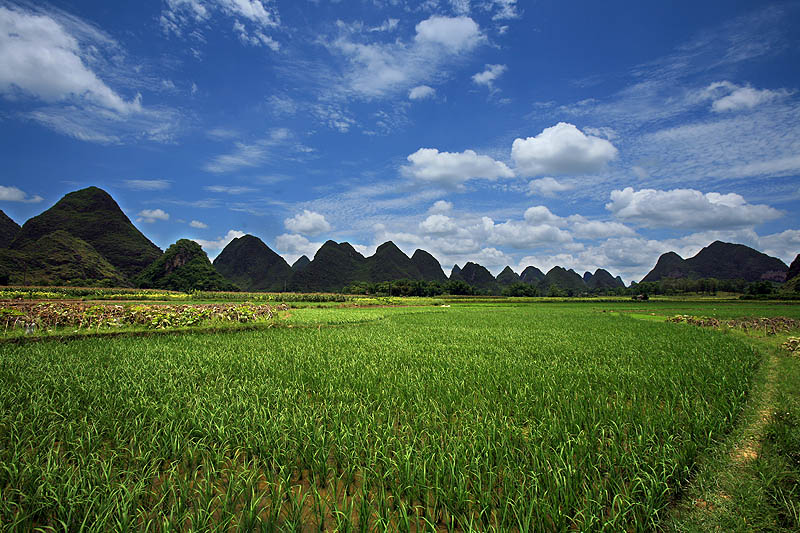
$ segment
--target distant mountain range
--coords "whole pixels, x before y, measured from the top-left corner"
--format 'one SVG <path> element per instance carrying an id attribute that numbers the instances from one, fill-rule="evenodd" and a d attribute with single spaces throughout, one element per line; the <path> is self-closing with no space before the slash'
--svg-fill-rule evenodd
<path id="1" fill-rule="evenodd" d="M 659 258 L 655 267 L 643 278 L 641 282 L 653 282 L 669 278 L 691 278 L 743 279 L 749 282 L 762 280 L 780 282 L 786 281 L 788 266 L 780 259 L 772 257 L 740 244 L 734 244 L 715 241 L 689 259 L 684 259 L 674 252 L 665 253 Z"/>
<path id="2" fill-rule="evenodd" d="M 333 292 L 355 284 L 407 280 L 438 284 L 461 283 L 484 293 L 495 294 L 518 287 L 535 287 L 540 294 L 582 294 L 588 292 L 612 292 L 625 286 L 622 279 L 602 269 L 580 275 L 557 265 L 546 273 L 530 265 L 519 275 L 508 266 L 496 277 L 480 264 L 467 262 L 462 268 L 455 264 L 447 277 L 439 262 L 428 252 L 418 248 L 410 258 L 391 241 L 382 244 L 371 257 L 365 257 L 348 243 L 325 242 L 312 259 L 302 256 L 291 266 L 257 237 L 248 234 L 230 242 L 212 263 L 197 243 L 183 238 L 163 252 L 136 228 L 110 195 L 97 187 L 89 187 L 66 195 L 52 207 L 20 226 L 0 211 L 0 282 L 15 284 L 88 284 L 148 287 L 188 291 L 193 289 L 218 290 Z M 716 241 L 691 258 L 684 259 L 674 252 L 665 253 L 641 282 L 653 282 L 673 278 L 711 278 L 779 282 L 800 276 L 800 259 L 795 259 L 790 268 L 780 260 L 743 245 Z"/>

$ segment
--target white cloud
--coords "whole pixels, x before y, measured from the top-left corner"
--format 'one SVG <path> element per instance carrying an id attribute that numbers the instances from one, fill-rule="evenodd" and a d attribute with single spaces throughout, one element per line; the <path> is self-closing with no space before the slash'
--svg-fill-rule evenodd
<path id="1" fill-rule="evenodd" d="M 368 32 L 390 32 L 398 29 L 399 19 L 389 18 L 379 26 L 369 28 Z"/>
<path id="2" fill-rule="evenodd" d="M 538 195 L 546 197 L 554 197 L 558 193 L 573 189 L 574 187 L 571 185 L 560 182 L 551 177 L 545 177 L 543 178 L 531 180 L 528 185 L 529 188 L 528 195 Z"/>
<path id="3" fill-rule="evenodd" d="M 246 234 L 242 231 L 230 229 L 226 235 L 222 236 L 215 240 L 192 239 L 200 245 L 208 254 L 210 259 L 213 259 L 217 254 L 208 253 L 210 252 L 219 251 L 229 244 L 233 239 L 242 237 Z"/>
<path id="4" fill-rule="evenodd" d="M 485 70 L 472 76 L 472 81 L 479 85 L 484 85 L 492 91 L 494 91 L 494 81 L 502 75 L 507 69 L 507 65 L 497 64 L 485 64 Z"/>
<path id="5" fill-rule="evenodd" d="M 353 119 L 345 109 L 338 105 L 334 104 L 318 104 L 311 109 L 312 113 L 321 121 L 331 128 L 344 133 L 348 132 L 357 122 Z"/>
<path id="6" fill-rule="evenodd" d="M 488 242 L 493 245 L 508 246 L 519 249 L 523 249 L 546 245 L 569 243 L 573 240 L 569 232 L 548 223 L 531 223 L 528 219 L 524 222 L 514 221 L 509 221 L 499 224 L 494 224 L 490 218 L 484 216 L 484 226 L 488 231 Z"/>
<path id="7" fill-rule="evenodd" d="M 420 85 L 412 88 L 409 92 L 409 96 L 408 96 L 410 100 L 421 100 L 435 97 L 436 91 L 435 89 L 426 85 Z"/>
<path id="8" fill-rule="evenodd" d="M 304 209 L 302 213 L 299 213 L 293 217 L 284 220 L 284 224 L 287 229 L 296 234 L 302 234 L 314 236 L 331 230 L 331 226 L 322 214 Z"/>
<path id="9" fill-rule="evenodd" d="M 266 99 L 272 113 L 278 116 L 292 116 L 296 114 L 299 108 L 297 102 L 289 96 L 275 94 L 277 95 L 271 95 Z"/>
<path id="10" fill-rule="evenodd" d="M 527 209 L 524 214 L 524 218 L 527 223 L 532 225 L 545 224 L 561 224 L 564 219 L 554 214 L 545 206 L 534 206 Z"/>
<path id="11" fill-rule="evenodd" d="M 538 136 L 525 139 L 515 139 L 512 146 L 512 156 L 520 174 L 528 176 L 547 174 L 586 174 L 598 172 L 617 157 L 618 151 L 608 140 L 593 136 L 587 136 L 572 124 L 561 122 L 556 125 L 545 129 Z"/>
<path id="12" fill-rule="evenodd" d="M 165 221 L 169 220 L 170 216 L 169 214 L 161 209 L 146 209 L 139 212 L 138 215 L 137 222 L 149 223 L 154 223 L 157 221 Z"/>
<path id="13" fill-rule="evenodd" d="M 516 5 L 518 0 L 492 0 L 487 4 L 496 9 L 496 11 L 492 18 L 495 20 L 504 20 L 515 19 L 520 16 Z"/>
<path id="14" fill-rule="evenodd" d="M 586 127 L 582 130 L 587 134 L 604 138 L 610 141 L 617 139 L 619 135 L 613 128 L 607 127 Z"/>
<path id="15" fill-rule="evenodd" d="M 234 171 L 244 167 L 254 167 L 258 166 L 265 161 L 267 153 L 266 147 L 256 144 L 248 144 L 237 142 L 235 145 L 236 149 L 232 153 L 219 155 L 214 158 L 203 167 L 206 171 L 214 173 L 224 173 Z"/>
<path id="16" fill-rule="evenodd" d="M 656 228 L 661 227 L 710 230 L 739 228 L 753 226 L 781 217 L 781 212 L 766 205 L 748 204 L 743 197 L 735 193 L 723 194 L 714 192 L 706 193 L 691 189 L 676 189 L 667 191 L 650 189 L 634 190 L 631 186 L 621 190 L 614 190 L 611 194 L 611 201 L 605 205 L 617 218 L 647 227 Z"/>
<path id="17" fill-rule="evenodd" d="M 423 46 L 442 46 L 452 53 L 456 53 L 474 48 L 482 39 L 479 26 L 475 21 L 466 16 L 454 17 L 433 16 L 417 24 L 415 42 Z"/>
<path id="18" fill-rule="evenodd" d="M 279 44 L 264 32 L 280 27 L 280 17 L 277 9 L 268 0 L 166 0 L 167 7 L 162 11 L 159 21 L 164 32 L 182 36 L 187 29 L 191 28 L 190 37 L 201 42 L 206 42 L 203 34 L 213 13 L 217 13 L 233 19 L 233 30 L 244 44 L 256 46 L 266 46 L 276 51 L 279 49 Z"/>
<path id="19" fill-rule="evenodd" d="M 764 253 L 781 258 L 785 262 L 790 265 L 800 250 L 800 230 L 796 229 L 790 229 L 779 233 L 758 237 L 758 249 Z"/>
<path id="20" fill-rule="evenodd" d="M 19 188 L 12 186 L 4 186 L 0 185 L 0 201 L 28 203 L 37 203 L 43 201 L 42 197 L 38 195 L 30 196 Z"/>
<path id="21" fill-rule="evenodd" d="M 514 174 L 508 166 L 487 156 L 479 155 L 471 149 L 460 153 L 440 152 L 436 149 L 428 148 L 422 148 L 407 157 L 411 165 L 402 167 L 403 173 L 420 181 L 446 187 L 454 187 L 460 185 L 469 180 L 481 178 L 491 180 L 514 177 Z"/>
<path id="22" fill-rule="evenodd" d="M 338 88 L 339 96 L 344 97 L 354 96 L 368 99 L 379 98 L 399 93 L 405 93 L 412 88 L 443 78 L 454 61 L 470 52 L 486 40 L 475 20 L 465 16 L 453 17 L 433 16 L 415 25 L 416 34 L 411 42 L 394 41 L 390 43 L 361 43 L 356 40 L 356 29 L 343 23 L 338 24 L 341 34 L 327 45 L 330 51 L 343 56 L 348 64 Z"/>
<path id="23" fill-rule="evenodd" d="M 573 215 L 567 218 L 570 224 L 570 228 L 575 238 L 593 240 L 600 239 L 604 239 L 612 237 L 631 236 L 635 236 L 635 231 L 631 228 L 619 222 L 608 222 L 593 220 L 589 220 L 582 216 L 578 215 Z"/>
<path id="24" fill-rule="evenodd" d="M 420 230 L 427 234 L 444 234 L 453 232 L 458 227 L 450 217 L 440 214 L 432 214 L 419 224 Z"/>
<path id="25" fill-rule="evenodd" d="M 217 156 L 203 166 L 204 170 L 214 173 L 223 173 L 235 171 L 247 167 L 256 167 L 265 162 L 270 154 L 270 150 L 277 146 L 289 146 L 292 151 L 305 151 L 306 147 L 296 143 L 292 132 L 285 128 L 276 128 L 271 131 L 268 137 L 263 138 L 251 143 L 235 142 L 235 151 Z"/>
<path id="26" fill-rule="evenodd" d="M 78 40 L 54 19 L 49 16 L 18 11 L 0 7 L 0 90 L 7 95 L 21 91 L 51 103 L 67 100 L 85 100 L 104 108 L 123 114 L 142 110 L 139 97 L 126 101 L 97 76 L 86 64 L 82 56 L 88 52 L 81 50 Z"/>
<path id="27" fill-rule="evenodd" d="M 466 15 L 470 13 L 471 6 L 470 5 L 470 0 L 448 0 L 454 12 L 461 15 Z"/>
<path id="28" fill-rule="evenodd" d="M 119 143 L 129 139 L 171 143 L 182 119 L 176 111 L 163 107 L 143 107 L 138 91 L 126 98 L 108 83 L 130 88 L 138 88 L 159 83 L 160 79 L 148 79 L 147 71 L 140 66 L 127 64 L 125 51 L 110 37 L 93 26 L 56 8 L 26 4 L 25 9 L 0 6 L 0 96 L 35 104 L 29 111 L 19 114 L 20 118 L 32 120 L 59 133 L 84 141 L 103 143 Z M 134 70 L 138 73 L 134 77 L 128 73 Z"/>
<path id="29" fill-rule="evenodd" d="M 165 190 L 171 187 L 171 182 L 167 180 L 144 180 L 134 179 L 132 180 L 124 180 L 124 186 L 129 189 L 140 191 L 152 191 Z"/>
<path id="30" fill-rule="evenodd" d="M 206 136 L 212 139 L 217 140 L 226 140 L 233 139 L 239 137 L 239 132 L 233 129 L 217 127 L 206 131 Z"/>
<path id="31" fill-rule="evenodd" d="M 191 228 L 203 229 L 207 229 L 208 227 L 209 226 L 201 221 L 196 220 L 192 220 L 189 224 Z"/>
<path id="32" fill-rule="evenodd" d="M 280 50 L 280 44 L 271 37 L 258 30 L 248 32 L 245 26 L 238 20 L 234 20 L 233 29 L 240 41 L 244 44 L 252 46 L 265 46 L 276 52 Z"/>
<path id="33" fill-rule="evenodd" d="M 453 210 L 453 203 L 443 200 L 437 200 L 427 211 L 432 214 L 444 214 L 449 212 Z"/>
<path id="34" fill-rule="evenodd" d="M 240 186 L 213 185 L 209 186 L 205 186 L 202 188 L 210 192 L 227 194 L 234 195 L 256 192 L 258 190 L 252 187 Z"/>
<path id="35" fill-rule="evenodd" d="M 292 234 L 282 234 L 277 237 L 275 243 L 276 248 L 290 264 L 294 263 L 298 258 L 304 255 L 313 260 L 315 254 L 324 243 L 320 242 L 312 242 L 302 235 Z"/>
<path id="36" fill-rule="evenodd" d="M 704 89 L 703 94 L 705 98 L 712 99 L 712 111 L 719 112 L 735 111 L 754 108 L 762 104 L 774 101 L 788 96 L 792 93 L 784 89 L 775 90 L 765 89 L 759 90 L 749 86 L 739 86 L 727 81 L 713 83 Z"/>

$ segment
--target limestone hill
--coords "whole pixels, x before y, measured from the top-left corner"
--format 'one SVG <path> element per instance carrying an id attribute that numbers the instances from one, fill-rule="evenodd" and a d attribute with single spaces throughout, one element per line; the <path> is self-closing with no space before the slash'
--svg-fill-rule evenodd
<path id="1" fill-rule="evenodd" d="M 782 282 L 785 278 L 788 267 L 780 259 L 769 256 L 744 245 L 715 241 L 692 257 L 685 260 L 672 251 L 662 255 L 653 269 L 643 278 L 641 282 L 652 282 L 667 278 L 690 278 L 743 279 L 748 282 L 765 280 Z"/>
<path id="2" fill-rule="evenodd" d="M 21 228 L 16 222 L 9 217 L 0 209 L 0 248 L 7 248 L 19 232 Z"/>
<path id="3" fill-rule="evenodd" d="M 49 209 L 25 222 L 19 232 L 10 245 L 11 249 L 20 250 L 37 241 L 44 236 L 55 231 L 63 231 L 89 244 L 104 258 L 127 278 L 133 278 L 162 254 L 161 250 L 145 237 L 131 222 L 108 193 L 96 187 L 89 187 L 66 195 Z"/>
<path id="4" fill-rule="evenodd" d="M 149 266 L 134 279 L 134 283 L 139 287 L 154 288 L 189 292 L 193 290 L 222 291 L 237 290 L 237 287 L 215 270 L 204 251 L 196 242 L 186 239 L 181 239 L 169 247 L 166 252 Z"/>
<path id="5" fill-rule="evenodd" d="M 245 235 L 231 241 L 214 260 L 213 265 L 216 270 L 243 290 L 250 291 L 264 290 L 269 291 L 284 291 L 292 274 L 292 269 L 283 258 L 272 250 L 260 239 L 251 235 Z"/>

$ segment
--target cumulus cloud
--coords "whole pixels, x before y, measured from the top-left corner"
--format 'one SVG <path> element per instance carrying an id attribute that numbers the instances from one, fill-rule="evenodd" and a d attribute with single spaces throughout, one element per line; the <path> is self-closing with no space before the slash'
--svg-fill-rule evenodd
<path id="1" fill-rule="evenodd" d="M 169 220 L 170 216 L 169 214 L 161 209 L 146 209 L 139 212 L 138 215 L 137 222 L 150 223 L 154 223 L 157 221 L 165 221 Z"/>
<path id="2" fill-rule="evenodd" d="M 534 206 L 527 209 L 524 214 L 524 218 L 526 222 L 533 225 L 540 224 L 562 224 L 563 218 L 554 214 L 545 206 Z"/>
<path id="3" fill-rule="evenodd" d="M 574 187 L 568 184 L 562 183 L 551 177 L 545 177 L 543 178 L 531 180 L 528 185 L 529 188 L 528 195 L 538 195 L 546 197 L 554 197 L 558 193 L 573 189 Z"/>
<path id="4" fill-rule="evenodd" d="M 545 245 L 568 243 L 572 241 L 572 237 L 569 232 L 548 223 L 532 223 L 527 220 L 525 222 L 509 221 L 497 225 L 489 218 L 484 216 L 484 226 L 488 234 L 488 239 L 491 244 L 502 246 L 510 246 L 514 248 L 522 249 Z"/>
<path id="5" fill-rule="evenodd" d="M 326 44 L 332 52 L 342 56 L 348 64 L 339 88 L 343 96 L 355 96 L 368 99 L 379 98 L 407 91 L 443 77 L 447 69 L 454 60 L 469 53 L 486 40 L 477 23 L 468 16 L 448 17 L 435 15 L 417 24 L 415 36 L 410 42 L 394 41 L 390 43 L 364 43 L 359 41 L 363 33 L 343 23 L 339 23 L 340 35 Z"/>
<path id="6" fill-rule="evenodd" d="M 664 227 L 690 229 L 728 229 L 752 226 L 781 217 L 782 213 L 774 208 L 761 204 L 748 204 L 743 197 L 735 193 L 723 194 L 714 192 L 706 193 L 691 189 L 658 190 L 650 189 L 635 190 L 630 187 L 620 190 L 614 190 L 611 194 L 611 201 L 605 205 L 617 218 L 651 228 Z"/>
<path id="7" fill-rule="evenodd" d="M 756 89 L 750 86 L 739 86 L 728 81 L 714 82 L 704 89 L 703 94 L 705 98 L 712 99 L 712 111 L 720 113 L 721 112 L 735 111 L 747 109 L 751 109 L 760 105 L 784 98 L 792 93 L 784 89 L 773 90 L 767 89 Z"/>
<path id="8" fill-rule="evenodd" d="M 515 139 L 512 146 L 512 155 L 518 171 L 521 175 L 532 176 L 547 174 L 587 174 L 601 171 L 606 164 L 617 157 L 618 151 L 609 140 L 585 134 L 572 124 L 561 122 L 556 125 L 545 129 L 538 136 L 525 139 Z"/>
<path id="9" fill-rule="evenodd" d="M 277 250 L 281 252 L 285 259 L 291 264 L 304 254 L 312 260 L 315 254 L 324 243 L 320 242 L 315 242 L 309 241 L 305 236 L 294 234 L 282 234 L 277 237 L 275 244 Z"/>
<path id="10" fill-rule="evenodd" d="M 43 201 L 42 197 L 38 195 L 30 196 L 19 188 L 12 186 L 0 186 L 0 201 L 28 203 L 37 203 Z"/>
<path id="11" fill-rule="evenodd" d="M 409 92 L 409 96 L 408 96 L 410 100 L 421 100 L 435 97 L 436 91 L 435 89 L 426 85 L 420 85 L 412 88 Z"/>
<path id="12" fill-rule="evenodd" d="M 451 188 L 458 186 L 469 180 L 481 178 L 491 180 L 514 177 L 514 173 L 505 163 L 499 162 L 485 155 L 479 155 L 471 149 L 460 153 L 442 152 L 432 148 L 422 148 L 407 157 L 411 165 L 402 167 L 403 173 L 419 181 Z"/>
<path id="13" fill-rule="evenodd" d="M 425 233 L 430 234 L 444 234 L 452 232 L 458 227 L 451 218 L 445 215 L 439 214 L 433 214 L 429 216 L 419 224 L 419 228 Z"/>
<path id="14" fill-rule="evenodd" d="M 486 64 L 485 70 L 472 76 L 472 81 L 476 84 L 485 86 L 492 91 L 495 89 L 494 85 L 494 81 L 502 75 L 507 70 L 507 66 L 502 64 Z"/>
<path id="15" fill-rule="evenodd" d="M 453 207 L 453 203 L 443 200 L 437 200 L 427 211 L 432 214 L 444 214 L 452 211 Z"/>
<path id="16" fill-rule="evenodd" d="M 314 236 L 331 230 L 331 226 L 322 214 L 304 209 L 303 212 L 298 214 L 293 217 L 284 220 L 284 224 L 287 230 L 296 234 L 302 234 Z"/>
<path id="17" fill-rule="evenodd" d="M 201 221 L 196 220 L 192 220 L 189 224 L 191 228 L 203 229 L 207 229 L 208 225 Z"/>
<path id="18" fill-rule="evenodd" d="M 210 258 L 217 255 L 208 252 L 217 252 L 221 250 L 230 243 L 233 239 L 242 237 L 246 234 L 242 231 L 230 229 L 225 235 L 215 240 L 192 239 L 200 245 L 208 254 Z"/>
<path id="19" fill-rule="evenodd" d="M 508 220 L 499 224 L 487 216 L 480 217 L 464 214 L 457 217 L 440 214 L 431 214 L 419 224 L 419 229 L 434 249 L 443 250 L 447 253 L 467 253 L 486 246 L 508 246 L 519 249 L 533 246 L 569 243 L 573 239 L 568 231 L 557 226 L 565 224 L 566 220 L 553 214 L 545 206 L 537 206 L 526 210 L 524 220 Z"/>
<path id="20" fill-rule="evenodd" d="M 605 221 L 589 220 L 582 216 L 578 215 L 573 215 L 567 218 L 573 235 L 578 239 L 585 239 L 589 240 L 604 239 L 612 237 L 631 236 L 635 235 L 635 231 L 631 228 L 619 222 L 609 222 Z"/>
<path id="21" fill-rule="evenodd" d="M 142 180 L 134 179 L 132 180 L 124 180 L 124 186 L 129 189 L 140 191 L 154 191 L 165 190 L 171 187 L 171 182 L 167 180 Z"/>

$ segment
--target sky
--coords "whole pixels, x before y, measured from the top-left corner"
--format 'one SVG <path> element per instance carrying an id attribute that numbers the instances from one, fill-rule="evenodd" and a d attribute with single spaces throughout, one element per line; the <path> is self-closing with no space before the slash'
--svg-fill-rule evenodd
<path id="1" fill-rule="evenodd" d="M 419 247 L 435 255 L 448 275 L 454 263 L 478 262 L 497 274 L 508 264 L 518 273 L 531 264 L 546 272 L 556 264 L 581 273 L 603 267 L 628 282 L 643 278 L 664 251 L 690 257 L 715 240 L 745 244 L 791 263 L 800 246 L 800 2 L 716 0 L 667 2 L 520 0 L 157 0 L 142 2 L 75 0 L 49 3 L 0 0 L 0 208 L 20 224 L 48 208 L 69 192 L 92 185 L 108 190 L 136 226 L 163 250 L 180 238 L 196 239 L 212 259 L 235 237 L 253 233 L 291 263 L 303 254 L 311 258 L 325 240 L 348 241 L 367 256 L 389 239 L 410 255 Z"/>

